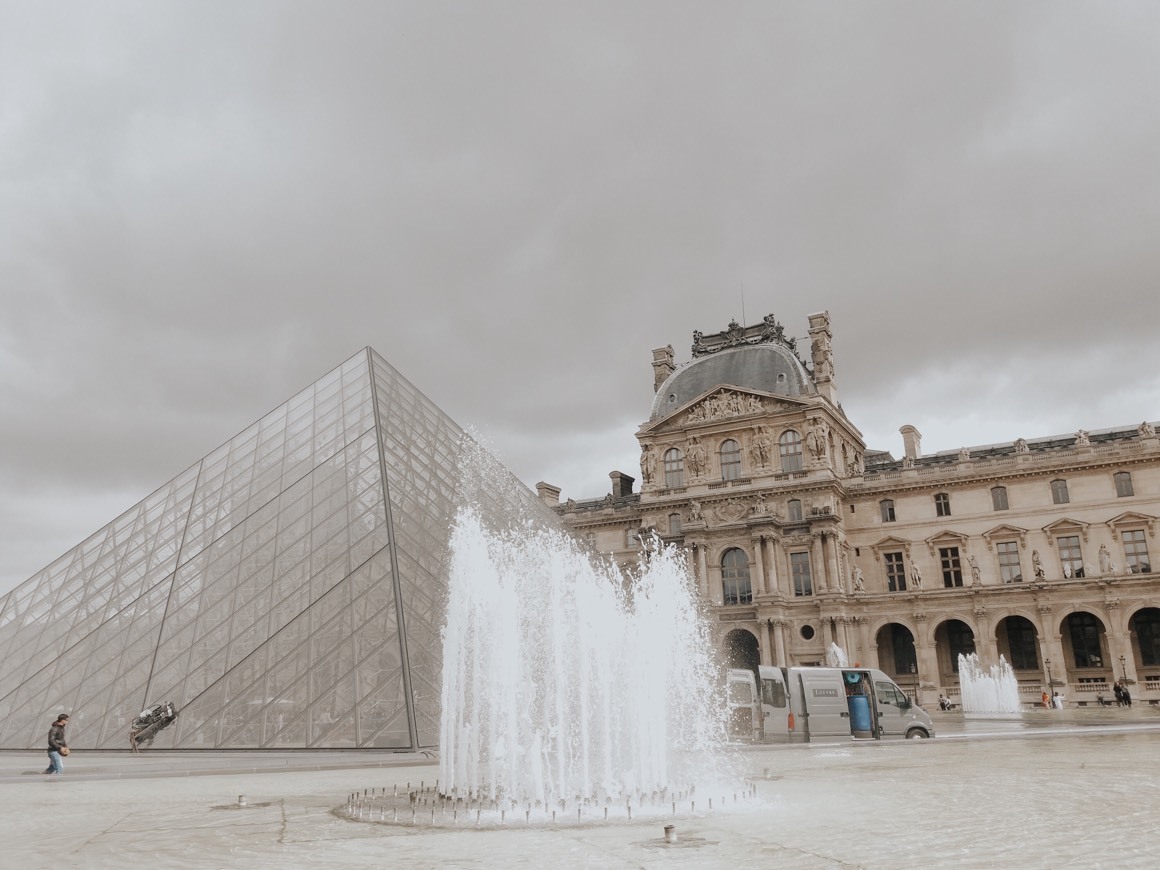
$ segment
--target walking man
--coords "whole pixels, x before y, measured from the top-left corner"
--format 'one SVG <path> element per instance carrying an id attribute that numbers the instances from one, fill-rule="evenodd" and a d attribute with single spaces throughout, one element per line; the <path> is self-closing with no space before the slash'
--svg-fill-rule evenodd
<path id="1" fill-rule="evenodd" d="M 69 751 L 65 737 L 65 731 L 69 718 L 68 713 L 61 713 L 50 727 L 48 734 L 48 748 L 49 766 L 43 773 L 48 774 L 61 774 L 63 770 L 62 755 L 67 755 Z"/>

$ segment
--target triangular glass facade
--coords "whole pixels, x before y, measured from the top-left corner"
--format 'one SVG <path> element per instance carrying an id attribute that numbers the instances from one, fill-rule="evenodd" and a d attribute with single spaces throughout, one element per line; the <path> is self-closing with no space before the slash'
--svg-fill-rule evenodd
<path id="1" fill-rule="evenodd" d="M 440 627 L 447 538 L 455 510 L 462 430 L 369 347 L 230 440 L 0 600 L 0 748 L 42 747 L 48 725 L 59 711 L 70 711 L 70 744 L 83 748 L 127 748 L 128 724 L 145 706 L 168 699 L 180 709 L 176 722 L 157 736 L 154 746 L 179 748 L 418 748 L 438 742 Z M 533 494 L 520 486 L 517 498 L 539 509 Z"/>

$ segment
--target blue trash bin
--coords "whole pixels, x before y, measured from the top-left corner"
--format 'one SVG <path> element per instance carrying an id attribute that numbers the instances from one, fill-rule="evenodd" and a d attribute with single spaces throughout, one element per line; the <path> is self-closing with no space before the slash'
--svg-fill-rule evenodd
<path id="1" fill-rule="evenodd" d="M 851 732 L 858 737 L 873 737 L 871 712 L 868 696 L 852 695 L 847 698 L 851 721 Z"/>

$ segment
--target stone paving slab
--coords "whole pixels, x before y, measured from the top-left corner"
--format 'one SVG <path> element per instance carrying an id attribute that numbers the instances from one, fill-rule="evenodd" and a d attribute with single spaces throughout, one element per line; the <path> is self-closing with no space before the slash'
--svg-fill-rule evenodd
<path id="1" fill-rule="evenodd" d="M 759 804 L 681 815 L 676 845 L 663 843 L 663 816 L 618 823 L 448 830 L 348 821 L 337 813 L 350 791 L 434 780 L 438 767 L 422 757 L 389 753 L 215 753 L 189 760 L 186 753 L 69 757 L 64 777 L 22 773 L 45 758 L 38 753 L 4 753 L 0 763 L 0 866 L 17 868 L 258 868 L 555 868 L 828 868 L 1014 867 L 1153 868 L 1160 851 L 1160 717 L 1144 709 L 1112 721 L 1072 714 L 1043 722 L 1004 723 L 995 733 L 977 731 L 975 723 L 948 713 L 935 724 L 946 739 L 782 748 L 751 747 L 738 754 L 758 788 Z"/>

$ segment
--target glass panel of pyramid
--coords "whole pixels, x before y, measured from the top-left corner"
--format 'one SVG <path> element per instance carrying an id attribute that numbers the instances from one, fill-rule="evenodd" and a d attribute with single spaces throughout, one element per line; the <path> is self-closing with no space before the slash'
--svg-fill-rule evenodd
<path id="1" fill-rule="evenodd" d="M 41 748 L 57 712 L 70 712 L 69 744 L 81 748 L 127 748 L 131 719 L 154 702 L 170 701 L 180 710 L 175 724 L 159 733 L 153 746 L 175 748 L 421 748 L 438 743 L 441 624 L 447 539 L 456 508 L 456 486 L 467 439 L 462 429 L 369 347 L 255 423 L 0 599 L 0 748 Z M 497 509 L 546 513 L 530 490 L 513 486 L 518 502 Z"/>

